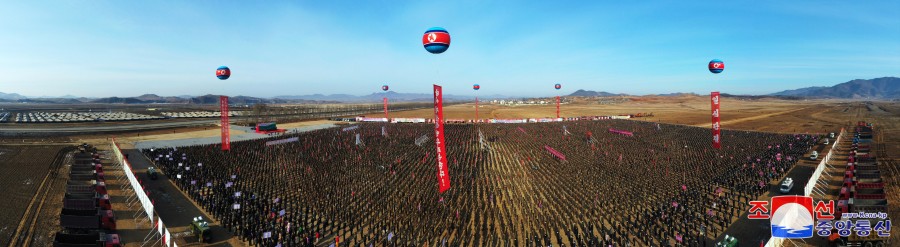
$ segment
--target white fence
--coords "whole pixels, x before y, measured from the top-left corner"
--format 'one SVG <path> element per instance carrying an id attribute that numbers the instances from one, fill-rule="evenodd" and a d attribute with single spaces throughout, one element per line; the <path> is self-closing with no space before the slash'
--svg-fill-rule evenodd
<path id="1" fill-rule="evenodd" d="M 811 177 L 807 183 L 804 189 L 804 195 L 809 196 L 811 195 L 822 173 L 827 166 L 827 164 L 831 159 L 836 148 L 841 139 L 844 134 L 844 130 L 843 129 L 835 139 L 830 150 L 822 160 L 817 166 Z"/>
<path id="2" fill-rule="evenodd" d="M 111 143 L 111 148 L 115 156 L 115 161 L 121 164 L 122 169 L 126 176 L 130 186 L 134 193 L 137 200 L 143 209 L 152 226 L 154 227 L 144 240 L 142 246 L 148 242 L 152 241 L 151 237 L 158 237 L 153 232 L 154 229 L 160 238 L 155 242 L 161 242 L 164 246 L 171 247 L 178 247 L 171 238 L 172 237 L 168 230 L 164 226 L 163 222 L 158 216 L 154 218 L 155 215 L 153 203 L 149 198 L 133 171 L 129 162 L 124 156 L 114 138 Z"/>
<path id="3" fill-rule="evenodd" d="M 845 131 L 842 129 L 839 135 L 835 139 L 830 150 L 818 165 L 804 188 L 804 196 L 810 196 L 818 181 L 822 173 L 827 166 L 827 164 L 833 156 L 833 154 Z M 772 237 L 766 242 L 765 247 L 776 247 L 783 246 L 784 239 L 782 238 Z"/>
<path id="4" fill-rule="evenodd" d="M 125 174 L 128 181 L 130 185 L 142 207 L 148 219 L 152 222 L 154 211 L 152 203 L 133 172 L 130 165 L 127 160 L 125 160 L 123 155 L 113 139 L 112 145 L 112 149 L 116 157 L 116 161 L 121 165 L 122 169 Z"/>

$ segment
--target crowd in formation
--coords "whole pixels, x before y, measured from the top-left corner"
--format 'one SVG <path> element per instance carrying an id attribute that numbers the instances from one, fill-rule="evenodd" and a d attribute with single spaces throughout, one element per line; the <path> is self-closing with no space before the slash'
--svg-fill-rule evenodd
<path id="1" fill-rule="evenodd" d="M 444 126 L 452 189 L 438 194 L 433 124 L 400 124 L 368 123 L 349 129 L 336 128 L 233 143 L 229 152 L 223 152 L 218 144 L 143 150 L 178 186 L 239 237 L 256 246 L 318 246 L 340 241 L 339 245 L 360 246 L 382 245 L 401 246 L 645 246 L 695 246 L 721 235 L 731 222 L 746 210 L 747 202 L 768 191 L 769 183 L 783 176 L 816 141 L 814 136 L 724 130 L 722 149 L 711 148 L 710 129 L 624 120 L 606 120 L 524 124 L 452 124 Z M 267 147 L 265 142 L 295 137 L 299 140 Z M 609 128 L 634 132 L 633 137 L 609 132 Z M 565 156 L 564 160 L 546 150 L 546 146 Z"/>

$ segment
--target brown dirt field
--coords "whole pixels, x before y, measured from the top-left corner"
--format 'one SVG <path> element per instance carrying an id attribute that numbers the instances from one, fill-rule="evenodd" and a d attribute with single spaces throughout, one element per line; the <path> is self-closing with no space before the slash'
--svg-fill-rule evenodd
<path id="1" fill-rule="evenodd" d="M 0 174 L 4 174 L 0 180 L 0 197 L 5 199 L 0 201 L 0 228 L 0 245 L 10 245 L 15 240 L 15 246 L 23 246 L 27 243 L 39 246 L 44 246 L 48 244 L 46 237 L 58 228 L 58 221 L 54 220 L 53 215 L 58 215 L 58 209 L 62 205 L 60 187 L 65 185 L 64 177 L 60 183 L 59 171 L 65 155 L 58 157 L 64 146 L 54 145 L 19 145 L 17 146 L 0 146 Z M 54 206 L 58 207 L 54 213 Z"/>
<path id="2" fill-rule="evenodd" d="M 876 124 L 876 154 L 881 161 L 880 168 L 888 185 L 886 189 L 891 206 L 888 213 L 892 219 L 900 219 L 900 185 L 900 169 L 898 165 L 900 150 L 900 102 L 875 102 L 870 105 L 860 101 L 846 102 L 831 100 L 790 101 L 773 99 L 755 100 L 745 100 L 722 97 L 722 123 L 724 129 L 747 130 L 788 133 L 838 132 L 841 128 L 853 124 L 857 121 L 869 121 Z M 654 113 L 653 117 L 637 118 L 633 120 L 669 123 L 709 127 L 710 108 L 707 96 L 681 96 L 677 97 L 642 97 L 616 104 L 598 104 L 594 102 L 578 101 L 561 105 L 561 117 Z M 124 134 L 116 134 L 123 143 L 123 148 L 128 148 L 127 141 L 177 139 L 214 136 L 218 134 L 218 128 L 195 127 Z M 531 106 L 506 106 L 482 104 L 479 110 L 481 118 L 530 118 L 553 117 L 555 113 L 555 105 Z M 474 104 L 461 104 L 444 107 L 446 119 L 474 119 Z M 418 110 L 390 112 L 390 117 L 412 117 L 433 118 L 433 112 L 430 108 Z M 98 145 L 106 141 L 107 136 L 85 135 L 72 138 L 74 142 L 88 141 Z M 281 128 L 289 128 L 320 123 L 316 121 L 280 124 Z M 0 170 L 9 167 L 4 159 L 10 154 L 2 154 L 0 158 Z M 8 230 L 0 230 L 0 244 L 9 240 L 5 238 Z M 6 224 L 5 216 L 0 215 L 1 223 Z M 894 234 L 894 242 L 898 242 L 900 235 Z M 1 151 L 7 146 L 0 146 Z"/>
<path id="3" fill-rule="evenodd" d="M 845 104 L 828 100 L 807 101 L 769 100 L 745 100 L 723 97 L 721 107 L 723 129 L 733 129 L 796 133 L 811 132 L 837 131 L 850 120 L 851 114 L 842 112 Z M 580 101 L 561 105 L 561 117 L 566 117 L 652 113 L 653 117 L 635 118 L 637 120 L 709 127 L 711 119 L 708 97 L 702 96 L 683 96 L 679 97 L 663 97 L 635 98 L 625 103 L 605 105 Z M 519 106 L 504 106 L 489 104 L 484 104 L 479 107 L 479 117 L 483 119 L 492 118 L 532 118 L 555 117 L 555 105 Z M 445 119 L 474 119 L 474 104 L 461 104 L 444 107 Z M 410 111 L 391 112 L 390 117 L 410 117 L 433 118 L 433 112 L 430 108 Z"/>

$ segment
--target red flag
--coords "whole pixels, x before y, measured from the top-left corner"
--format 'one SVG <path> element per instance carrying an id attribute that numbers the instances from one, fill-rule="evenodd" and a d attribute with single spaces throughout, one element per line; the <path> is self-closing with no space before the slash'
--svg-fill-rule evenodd
<path id="1" fill-rule="evenodd" d="M 389 98 L 385 97 L 383 99 L 384 110 L 385 118 L 386 118 L 389 123 L 390 121 L 390 119 L 388 117 L 388 99 Z"/>
<path id="2" fill-rule="evenodd" d="M 437 173 L 439 184 L 439 192 L 442 193 L 450 188 L 450 184 L 449 173 L 447 164 L 446 151 L 443 123 L 444 119 L 442 105 L 442 87 L 434 84 L 434 100 L 435 122 L 435 127 L 437 158 L 438 173 Z"/>

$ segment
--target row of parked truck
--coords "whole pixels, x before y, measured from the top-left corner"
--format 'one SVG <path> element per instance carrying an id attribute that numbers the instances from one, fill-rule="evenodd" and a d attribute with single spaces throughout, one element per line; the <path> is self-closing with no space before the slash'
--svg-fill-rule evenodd
<path id="1" fill-rule="evenodd" d="M 69 179 L 64 198 L 63 207 L 60 213 L 60 226 L 64 229 L 56 234 L 54 240 L 54 247 L 82 247 L 91 246 L 120 247 L 119 235 L 115 234 L 116 228 L 116 218 L 111 206 L 100 157 L 95 148 L 83 143 L 76 154 L 74 163 L 70 168 Z"/>
<path id="2" fill-rule="evenodd" d="M 844 213 L 870 213 L 887 212 L 887 202 L 884 189 L 885 183 L 881 177 L 876 158 L 872 152 L 873 138 L 873 131 L 871 123 L 860 122 L 855 126 L 842 184 L 835 212 L 836 219 L 840 219 Z M 854 234 L 849 237 L 840 239 L 839 246 L 885 246 L 884 239 L 873 233 L 866 237 L 860 237 Z M 873 227 L 876 222 L 872 222 Z"/>

